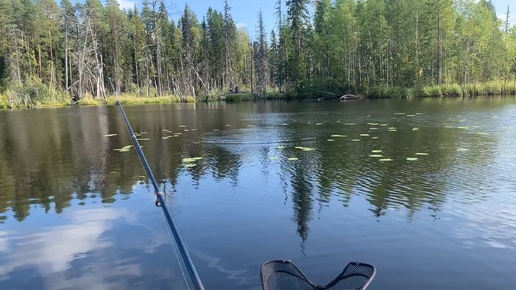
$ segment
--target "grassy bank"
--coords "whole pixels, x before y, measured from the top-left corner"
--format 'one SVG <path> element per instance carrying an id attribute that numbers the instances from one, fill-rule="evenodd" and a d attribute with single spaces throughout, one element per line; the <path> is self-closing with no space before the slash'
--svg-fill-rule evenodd
<path id="1" fill-rule="evenodd" d="M 44 98 L 40 98 L 36 100 L 28 98 L 10 99 L 9 92 L 0 95 L 0 109 L 11 109 L 11 105 L 15 109 L 39 108 L 58 107 L 63 107 L 75 105 L 69 97 L 70 96 L 56 94 L 55 96 L 49 96 Z M 181 98 L 177 96 L 145 97 L 141 97 L 132 95 L 120 95 L 118 98 L 122 104 L 128 105 L 149 104 L 161 104 L 185 102 L 196 102 L 195 97 L 188 96 Z M 75 104 L 83 106 L 92 106 L 115 105 L 117 99 L 113 96 L 109 96 L 107 99 L 99 98 L 94 98 L 90 95 L 87 95 Z"/>
<path id="2" fill-rule="evenodd" d="M 464 85 L 452 84 L 410 88 L 398 87 L 379 87 L 367 90 L 359 94 L 370 98 L 404 98 L 427 97 L 472 97 L 502 95 L 516 95 L 516 82 L 512 79 L 510 82 L 494 81 L 481 84 L 468 84 Z M 254 93 L 245 93 L 215 94 L 210 98 L 189 96 L 182 98 L 173 95 L 157 97 L 144 97 L 126 94 L 120 95 L 119 99 L 122 104 L 132 105 L 145 104 L 163 104 L 170 103 L 225 100 L 227 102 L 266 100 L 318 99 L 316 98 L 335 99 L 348 92 L 342 89 L 336 91 L 320 88 L 302 88 L 294 92 L 280 93 L 277 89 L 269 91 L 261 97 Z M 0 109 L 21 109 L 30 108 L 61 107 L 74 105 L 67 94 L 47 90 L 43 87 L 27 86 L 27 88 L 15 90 L 7 90 L 0 95 Z M 90 94 L 77 102 L 78 105 L 89 106 L 115 105 L 116 100 L 114 96 L 110 96 L 106 99 L 100 98 L 94 98 Z"/>
<path id="3" fill-rule="evenodd" d="M 505 95 L 516 95 L 516 83 L 512 81 L 505 83 L 502 81 L 493 81 L 485 83 L 460 85 L 458 84 L 447 84 L 431 86 L 426 86 L 413 88 L 391 87 L 380 87 L 373 89 L 366 95 L 371 98 L 400 98 L 423 97 L 475 97 L 482 96 Z"/>

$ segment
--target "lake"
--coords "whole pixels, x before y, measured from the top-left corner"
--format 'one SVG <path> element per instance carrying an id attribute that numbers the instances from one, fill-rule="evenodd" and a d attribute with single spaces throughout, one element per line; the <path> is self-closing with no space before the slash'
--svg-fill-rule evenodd
<path id="1" fill-rule="evenodd" d="M 165 191 L 169 208 L 206 289 L 261 289 L 259 272 L 261 264 L 270 259 L 291 259 L 314 283 L 329 283 L 350 261 L 370 263 L 377 268 L 377 274 L 369 289 L 514 289 L 516 285 L 516 179 L 516 99 L 498 97 L 474 99 L 363 100 L 341 102 L 311 102 L 215 103 L 129 106 L 125 109 L 161 188 Z M 0 289 L 183 289 L 186 283 L 161 210 L 154 205 L 154 194 L 134 149 L 116 151 L 132 143 L 117 107 L 73 107 L 69 108 L 16 111 L 0 111 Z"/>

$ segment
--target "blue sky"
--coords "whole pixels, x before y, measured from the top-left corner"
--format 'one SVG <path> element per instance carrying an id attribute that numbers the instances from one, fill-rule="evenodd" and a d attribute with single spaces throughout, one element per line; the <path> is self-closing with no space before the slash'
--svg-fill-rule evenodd
<path id="1" fill-rule="evenodd" d="M 262 9 L 267 32 L 269 32 L 274 28 L 275 22 L 275 7 L 276 0 L 228 0 L 229 4 L 232 8 L 231 12 L 234 20 L 239 27 L 246 28 L 250 35 L 254 35 L 257 24 L 257 17 L 259 9 Z M 223 10 L 223 0 L 164 0 L 173 19 L 177 20 L 183 10 L 186 2 L 196 14 L 199 20 L 205 15 L 209 7 L 221 11 Z M 511 23 L 516 24 L 516 1 L 512 0 L 492 0 L 499 17 L 505 19 L 505 14 L 507 9 L 507 5 L 511 5 L 512 14 Z M 139 7 L 141 4 L 141 0 L 137 1 L 133 0 L 117 0 L 122 8 L 132 8 L 136 3 Z M 283 4 L 286 1 L 282 0 Z"/>

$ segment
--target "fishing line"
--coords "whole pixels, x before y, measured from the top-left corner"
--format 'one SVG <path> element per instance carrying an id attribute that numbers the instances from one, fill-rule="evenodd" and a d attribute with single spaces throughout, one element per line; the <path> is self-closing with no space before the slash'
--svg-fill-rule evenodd
<path id="1" fill-rule="evenodd" d="M 180 252 L 191 279 L 196 290 L 205 290 L 199 276 L 183 242 L 178 230 L 169 212 L 164 198 L 164 194 L 160 191 L 154 176 L 141 147 L 136 137 L 125 112 L 118 98 L 117 94 L 110 77 L 109 80 L 115 95 L 116 101 L 116 105 L 119 109 L 123 117 L 133 144 L 138 154 L 140 160 L 153 186 L 156 197 L 155 205 L 162 208 L 165 218 Z"/>

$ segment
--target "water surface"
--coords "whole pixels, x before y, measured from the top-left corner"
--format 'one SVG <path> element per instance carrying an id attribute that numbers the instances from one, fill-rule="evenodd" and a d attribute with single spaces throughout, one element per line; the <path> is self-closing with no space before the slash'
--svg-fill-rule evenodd
<path id="1" fill-rule="evenodd" d="M 324 284 L 333 279 L 350 260 L 374 264 L 379 273 L 369 289 L 513 289 L 516 285 L 512 269 L 516 268 L 516 182 L 516 100 L 495 98 L 473 100 L 453 99 L 392 100 L 287 103 L 281 102 L 229 104 L 220 103 L 131 106 L 125 108 L 162 189 L 167 193 L 167 203 L 207 289 L 260 289 L 259 266 L 268 259 L 291 259 L 315 282 Z M 131 144 L 120 114 L 115 107 L 76 108 L 0 112 L 0 289 L 180 289 L 187 287 L 160 209 L 154 207 L 154 198 L 135 151 L 119 152 L 115 150 Z M 203 157 L 193 162 L 183 159 Z"/>

